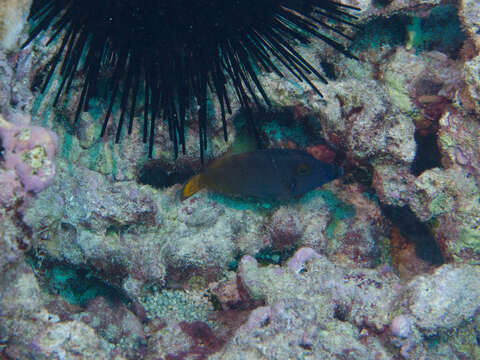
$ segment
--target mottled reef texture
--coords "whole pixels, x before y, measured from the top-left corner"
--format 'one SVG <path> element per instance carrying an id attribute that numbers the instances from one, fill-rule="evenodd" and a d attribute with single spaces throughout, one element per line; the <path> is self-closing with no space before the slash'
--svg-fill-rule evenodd
<path id="1" fill-rule="evenodd" d="M 71 122 L 79 94 L 75 87 L 69 102 L 52 110 L 54 83 L 40 101 L 37 87 L 39 65 L 49 57 L 41 40 L 20 51 L 19 44 L 25 37 L 28 1 L 3 1 L 0 10 L 0 358 L 5 359 L 358 359 L 480 359 L 480 54 L 480 2 L 473 0 L 460 1 L 458 8 L 435 1 L 351 1 L 363 9 L 358 15 L 364 30 L 354 38 L 353 49 L 361 61 L 348 60 L 319 42 L 297 50 L 329 78 L 328 87 L 314 81 L 325 96 L 322 100 L 305 84 L 267 74 L 260 75 L 273 100 L 273 109 L 255 115 L 264 120 L 259 129 L 266 144 L 273 147 L 303 148 L 322 160 L 340 159 L 347 174 L 296 201 L 274 204 L 225 198 L 202 191 L 182 203 L 178 195 L 182 180 L 199 168 L 195 126 L 188 127 L 187 155 L 173 161 L 167 134 L 156 138 L 156 165 L 164 172 L 150 175 L 165 186 L 157 188 L 139 182 L 146 159 L 138 128 L 118 145 L 98 136 L 106 103 L 100 97 L 74 128 Z M 233 104 L 234 115 L 227 119 L 235 149 L 247 149 L 251 141 L 245 133 L 238 103 Z M 212 138 L 207 156 L 210 160 L 228 151 L 218 118 L 211 126 Z M 212 103 L 209 115 L 219 114 L 218 104 Z"/>

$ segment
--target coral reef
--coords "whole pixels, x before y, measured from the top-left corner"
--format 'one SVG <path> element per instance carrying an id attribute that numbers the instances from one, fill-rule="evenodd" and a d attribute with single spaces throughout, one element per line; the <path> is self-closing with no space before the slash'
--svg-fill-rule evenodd
<path id="1" fill-rule="evenodd" d="M 116 145 L 98 136 L 108 103 L 92 98 L 90 112 L 81 114 L 76 128 L 71 121 L 81 90 L 79 72 L 72 83 L 71 102 L 50 108 L 61 78 L 53 77 L 42 102 L 32 96 L 46 74 L 37 69 L 54 52 L 39 41 L 19 51 L 17 34 L 6 38 L 0 25 L 0 39 L 16 39 L 0 52 L 0 359 L 219 359 L 480 359 L 480 230 L 480 148 L 480 67 L 477 1 L 461 1 L 458 8 L 435 1 L 352 1 L 348 4 L 363 7 L 357 14 L 365 30 L 356 37 L 352 48 L 362 61 L 357 62 L 334 53 L 319 41 L 295 48 L 309 63 L 316 64 L 329 81 L 321 100 L 306 82 L 298 83 L 291 74 L 281 78 L 272 73 L 257 73 L 272 101 L 272 109 L 256 109 L 260 137 L 266 146 L 306 150 L 319 160 L 344 166 L 345 175 L 304 195 L 284 202 L 248 201 L 225 197 L 203 190 L 182 202 L 180 198 L 181 183 L 199 170 L 195 123 L 187 122 L 186 155 L 173 164 L 169 136 L 155 138 L 158 160 L 147 164 L 140 126 L 135 121 L 131 140 Z M 255 141 L 246 131 L 247 122 L 238 102 L 231 103 L 233 114 L 226 117 L 232 143 L 224 142 L 218 104 L 209 104 L 211 141 L 206 159 L 249 149 Z M 438 26 L 444 26 L 446 14 L 453 20 L 439 40 Z M 24 19 L 26 3 L 18 2 L 20 19 Z M 0 6 L 0 20 L 6 7 L 15 5 L 9 1 Z M 121 108 L 114 106 L 112 115 L 118 117 Z M 157 134 L 168 128 L 159 122 Z"/>

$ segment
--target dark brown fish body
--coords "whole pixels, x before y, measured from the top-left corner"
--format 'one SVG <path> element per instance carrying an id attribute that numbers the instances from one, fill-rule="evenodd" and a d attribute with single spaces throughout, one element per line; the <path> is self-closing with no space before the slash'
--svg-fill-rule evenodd
<path id="1" fill-rule="evenodd" d="M 341 168 L 317 160 L 304 151 L 283 149 L 266 149 L 231 156 L 214 161 L 204 172 L 192 178 L 184 187 L 182 191 L 183 198 L 187 198 L 204 187 L 216 192 L 231 196 L 249 197 L 261 199 L 282 200 L 298 197 L 342 175 Z"/>

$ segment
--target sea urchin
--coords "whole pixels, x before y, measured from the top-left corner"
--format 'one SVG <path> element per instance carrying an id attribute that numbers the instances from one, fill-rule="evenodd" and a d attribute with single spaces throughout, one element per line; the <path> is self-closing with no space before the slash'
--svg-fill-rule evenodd
<path id="1" fill-rule="evenodd" d="M 347 56 L 354 57 L 341 41 L 350 39 L 346 33 L 346 27 L 354 26 L 351 11 L 356 8 L 329 0 L 85 0 L 35 0 L 30 14 L 34 25 L 25 46 L 44 31 L 50 29 L 48 44 L 58 40 L 59 48 L 45 67 L 46 76 L 42 88 L 43 93 L 59 65 L 61 80 L 54 102 L 54 106 L 69 93 L 73 79 L 79 71 L 84 75 L 75 121 L 82 111 L 88 111 L 90 99 L 96 95 L 99 76 L 106 74 L 110 98 L 102 129 L 101 136 L 105 133 L 115 101 L 120 101 L 120 113 L 116 133 L 116 142 L 120 139 L 126 117 L 128 121 L 128 133 L 131 133 L 135 111 L 139 102 L 143 102 L 143 142 L 149 141 L 149 156 L 152 156 L 156 119 L 160 117 L 168 121 L 169 133 L 176 156 L 180 145 L 185 152 L 184 126 L 187 110 L 193 106 L 198 107 L 198 127 L 201 158 L 207 143 L 207 98 L 216 99 L 220 105 L 225 140 L 227 136 L 225 113 L 231 111 L 231 100 L 227 94 L 227 83 L 231 82 L 236 96 L 246 110 L 252 102 L 271 104 L 257 75 L 259 71 L 274 72 L 280 76 L 287 70 L 300 81 L 305 81 L 321 96 L 319 91 L 306 75 L 312 74 L 326 83 L 321 74 L 295 50 L 292 44 L 296 41 L 307 43 L 310 36 L 319 38 Z M 263 101 L 256 94 L 257 90 Z"/>

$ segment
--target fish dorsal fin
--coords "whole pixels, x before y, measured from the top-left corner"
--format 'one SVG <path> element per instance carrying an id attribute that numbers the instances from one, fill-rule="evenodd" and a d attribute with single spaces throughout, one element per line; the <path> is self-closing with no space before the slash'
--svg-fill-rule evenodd
<path id="1" fill-rule="evenodd" d="M 237 159 L 243 157 L 241 156 L 248 153 L 236 153 L 231 150 L 229 150 L 220 157 L 216 159 L 211 162 L 207 169 L 213 169 L 221 167 L 226 161 L 231 160 L 232 157 L 235 157 Z"/>

